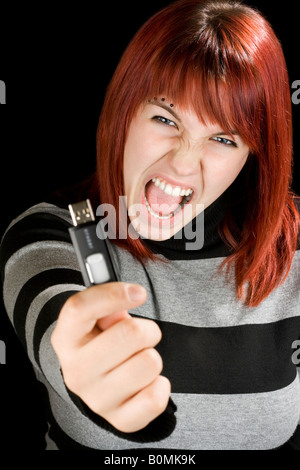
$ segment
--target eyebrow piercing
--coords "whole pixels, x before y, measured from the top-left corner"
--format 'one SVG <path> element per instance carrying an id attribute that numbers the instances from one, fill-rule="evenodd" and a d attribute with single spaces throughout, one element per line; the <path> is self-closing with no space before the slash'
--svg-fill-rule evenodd
<path id="1" fill-rule="evenodd" d="M 161 98 L 161 101 L 164 102 L 167 100 L 165 98 Z M 174 107 L 174 105 L 172 102 L 169 106 L 172 108 Z M 153 100 L 156 101 L 159 99 L 156 97 L 154 97 Z M 151 102 L 151 100 L 146 101 L 148 102 L 149 105 Z"/>

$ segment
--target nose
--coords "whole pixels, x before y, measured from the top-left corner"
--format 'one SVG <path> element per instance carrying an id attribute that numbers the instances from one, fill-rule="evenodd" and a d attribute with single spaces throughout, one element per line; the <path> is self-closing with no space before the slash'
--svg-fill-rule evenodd
<path id="1" fill-rule="evenodd" d="M 179 175 L 184 176 L 189 176 L 199 174 L 201 167 L 201 156 L 202 152 L 200 146 L 199 145 L 195 146 L 180 146 L 180 148 L 175 149 L 168 155 L 169 161 L 169 165 L 173 172 Z"/>

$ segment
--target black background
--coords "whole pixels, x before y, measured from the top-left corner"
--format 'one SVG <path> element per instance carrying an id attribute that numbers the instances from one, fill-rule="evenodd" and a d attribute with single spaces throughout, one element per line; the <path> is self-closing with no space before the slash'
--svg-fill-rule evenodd
<path id="1" fill-rule="evenodd" d="M 53 190 L 81 180 L 95 168 L 95 138 L 97 123 L 107 85 L 126 46 L 136 31 L 148 18 L 169 1 L 152 1 L 141 6 L 135 2 L 117 2 L 108 5 L 94 6 L 83 4 L 64 9 L 60 6 L 15 7 L 14 11 L 2 10 L 0 79 L 6 81 L 7 105 L 0 108 L 0 152 L 1 158 L 0 233 L 1 237 L 10 220 L 28 207 L 45 199 Z M 1 305 L 0 320 L 0 339 L 6 343 L 6 364 L 0 366 L 0 403 L 1 431 L 0 440 L 2 449 L 42 450 L 44 421 L 42 408 L 31 367 Z M 291 85 L 296 80 L 300 80 L 299 55 L 297 48 L 300 6 L 290 1 L 283 2 L 249 1 L 248 4 L 258 7 L 268 18 L 281 41 L 287 61 Z M 300 168 L 299 147 L 300 105 L 293 105 L 295 159 L 293 189 L 300 195 Z"/>

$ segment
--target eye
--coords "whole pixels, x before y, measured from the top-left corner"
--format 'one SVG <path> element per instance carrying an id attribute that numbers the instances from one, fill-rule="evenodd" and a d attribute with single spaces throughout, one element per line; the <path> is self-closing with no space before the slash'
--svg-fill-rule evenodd
<path id="1" fill-rule="evenodd" d="M 219 137 L 214 137 L 211 139 L 221 144 L 228 146 L 232 146 L 236 148 L 237 148 L 237 144 L 235 142 L 225 138 Z"/>
<path id="2" fill-rule="evenodd" d="M 178 127 L 176 123 L 171 120 L 168 119 L 162 116 L 155 116 L 151 119 L 158 121 L 159 121 L 168 126 L 174 127 L 178 129 Z"/>

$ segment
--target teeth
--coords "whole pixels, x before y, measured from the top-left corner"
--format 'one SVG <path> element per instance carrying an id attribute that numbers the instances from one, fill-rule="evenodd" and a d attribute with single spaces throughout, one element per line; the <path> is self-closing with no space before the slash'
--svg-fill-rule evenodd
<path id="1" fill-rule="evenodd" d="M 158 178 L 154 178 L 153 177 L 152 182 L 154 182 L 155 186 L 159 187 L 160 190 L 164 191 L 167 195 L 171 195 L 175 197 L 182 196 L 189 196 L 193 193 L 193 189 L 183 189 L 177 186 L 178 187 L 173 188 L 171 184 L 167 183 L 163 180 L 161 180 Z"/>
<path id="2" fill-rule="evenodd" d="M 152 209 L 148 202 L 148 201 L 145 195 L 145 202 L 147 209 L 151 215 L 159 219 L 164 220 L 169 219 L 175 215 L 178 211 L 178 209 L 175 211 L 166 216 L 161 216 L 154 211 Z M 179 205 L 180 209 L 181 211 L 181 207 Z"/>
<path id="3" fill-rule="evenodd" d="M 178 205 L 177 209 L 168 215 L 166 216 L 161 216 L 153 210 L 149 204 L 145 194 L 145 202 L 147 209 L 151 215 L 158 219 L 163 220 L 169 219 L 176 215 L 179 211 L 180 212 L 185 204 L 186 203 L 190 200 L 190 197 L 188 197 Z"/>
<path id="4" fill-rule="evenodd" d="M 145 202 L 147 209 L 152 216 L 159 219 L 164 220 L 172 218 L 175 215 L 182 210 L 183 207 L 191 198 L 193 191 L 192 189 L 183 189 L 178 186 L 174 187 L 169 183 L 159 178 L 153 178 L 152 181 L 159 189 L 163 191 L 167 194 L 176 197 L 182 196 L 183 199 L 175 211 L 165 216 L 161 216 L 152 209 L 145 195 Z"/>
<path id="5" fill-rule="evenodd" d="M 164 190 L 164 191 L 167 195 L 171 195 L 173 190 L 172 186 L 169 184 L 167 184 Z"/>
<path id="6" fill-rule="evenodd" d="M 177 187 L 173 190 L 172 195 L 178 197 L 176 196 L 180 196 L 181 190 L 181 188 L 179 187 Z"/>

